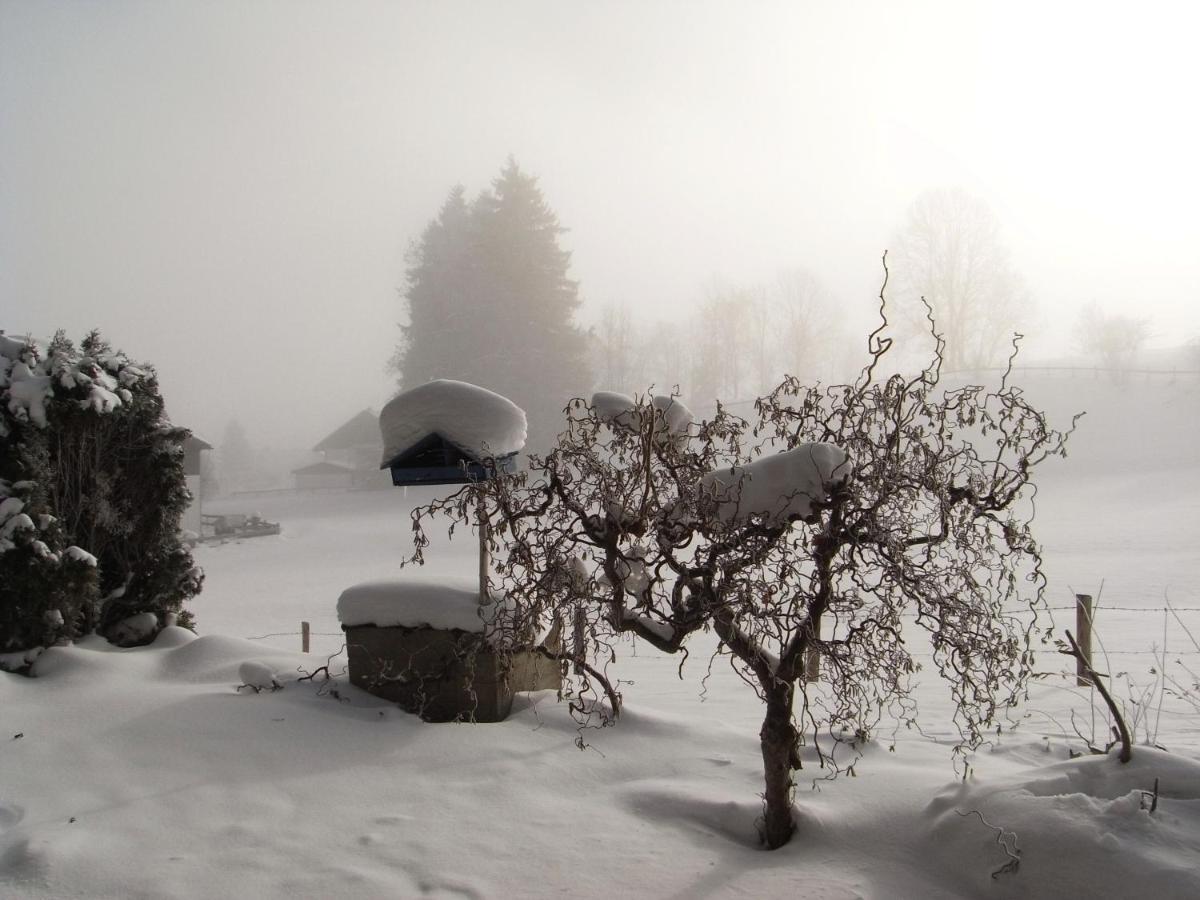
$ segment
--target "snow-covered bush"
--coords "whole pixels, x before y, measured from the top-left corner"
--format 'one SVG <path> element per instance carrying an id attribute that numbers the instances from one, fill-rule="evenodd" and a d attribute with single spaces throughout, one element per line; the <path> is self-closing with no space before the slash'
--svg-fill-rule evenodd
<path id="1" fill-rule="evenodd" d="M 12 483 L 0 476 L 0 653 L 49 645 L 63 637 L 78 635 L 77 623 L 82 622 L 94 607 L 97 595 L 96 559 L 76 546 L 66 546 L 57 517 L 50 513 L 45 491 L 40 483 L 28 480 Z"/>
<path id="2" fill-rule="evenodd" d="M 931 640 L 933 664 L 948 683 L 963 747 L 976 747 L 1006 707 L 1015 704 L 1030 676 L 1043 586 L 1027 488 L 1035 465 L 1063 452 L 1065 438 L 1014 387 L 938 389 L 944 343 L 939 336 L 930 366 L 912 377 L 875 378 L 892 341 L 882 336 L 886 322 L 869 338 L 870 359 L 856 383 L 825 388 L 789 379 L 757 404 L 753 426 L 719 407 L 711 418 L 686 427 L 686 440 L 659 440 L 670 413 L 651 397 L 636 398 L 632 411 L 609 394 L 570 405 L 568 426 L 549 455 L 531 458 L 528 471 L 470 486 L 491 511 L 500 589 L 527 617 L 574 622 L 575 654 L 605 661 L 615 658 L 620 633 L 631 633 L 666 653 L 681 651 L 698 631 L 714 631 L 719 649 L 765 705 L 761 739 L 765 783 L 762 837 L 769 848 L 783 845 L 793 833 L 792 771 L 800 766 L 799 746 L 808 734 L 826 765 L 839 766 L 822 747 L 868 737 L 884 712 L 909 725 L 916 715 L 908 678 L 920 667 L 911 647 L 920 630 Z M 419 558 L 424 518 L 442 512 L 469 524 L 477 506 L 460 494 L 413 512 Z M 574 696 L 590 690 L 582 679 Z"/>
<path id="3" fill-rule="evenodd" d="M 134 615 L 153 614 L 160 626 L 200 589 L 203 576 L 179 541 L 179 520 L 189 500 L 183 468 L 183 442 L 188 432 L 168 423 L 153 368 L 135 364 L 92 331 L 77 348 L 60 332 L 44 349 L 34 342 L 0 335 L 0 503 L 6 504 L 6 523 L 0 525 L 0 650 L 21 649 L 98 630 L 109 636 L 132 633 L 117 626 Z"/>

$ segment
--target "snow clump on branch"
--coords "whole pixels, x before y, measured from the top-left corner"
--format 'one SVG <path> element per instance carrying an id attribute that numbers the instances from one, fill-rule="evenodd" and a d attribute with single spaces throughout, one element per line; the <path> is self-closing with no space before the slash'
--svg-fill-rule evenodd
<path id="1" fill-rule="evenodd" d="M 642 430 L 643 417 L 648 411 L 654 418 L 655 424 L 654 433 L 660 443 L 668 438 L 678 439 L 686 435 L 687 430 L 694 420 L 694 416 L 690 409 L 676 397 L 664 395 L 656 395 L 650 398 L 649 405 L 641 404 L 630 396 L 615 392 L 601 391 L 593 395 L 591 405 L 596 418 L 615 430 L 624 430 L 634 434 Z"/>
<path id="2" fill-rule="evenodd" d="M 832 490 L 845 481 L 850 473 L 850 459 L 845 450 L 833 444 L 818 442 L 800 444 L 795 448 L 749 462 L 708 472 L 700 481 L 701 503 L 710 507 L 723 523 L 741 522 L 752 516 L 759 516 L 769 524 L 777 525 L 798 519 L 807 520 L 813 515 L 815 507 L 828 501 Z"/>

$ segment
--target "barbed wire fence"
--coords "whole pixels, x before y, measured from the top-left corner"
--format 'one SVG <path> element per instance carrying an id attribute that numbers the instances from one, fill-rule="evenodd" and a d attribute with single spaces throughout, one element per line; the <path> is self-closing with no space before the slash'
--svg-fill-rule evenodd
<path id="1" fill-rule="evenodd" d="M 1090 618 L 1093 622 L 1103 613 L 1115 612 L 1154 615 L 1190 614 L 1200 616 L 1200 606 L 1179 605 L 1159 606 L 1132 606 L 1114 605 L 1097 605 L 1091 610 Z M 346 637 L 342 631 L 333 632 L 313 631 L 307 622 L 302 622 L 299 629 L 292 631 L 275 632 L 246 636 L 245 640 L 260 641 L 283 637 L 298 637 L 301 652 L 311 652 L 311 637 Z M 1159 649 L 1116 649 L 1104 651 L 1108 655 L 1161 657 L 1163 651 Z M 1079 612 L 1079 605 L 1054 605 L 1044 608 L 1052 612 Z M 1170 656 L 1200 656 L 1200 647 L 1188 650 L 1171 651 Z M 1021 615 L 1032 614 L 1031 610 L 1023 608 L 1009 611 L 1008 615 Z M 904 618 L 915 620 L 918 614 L 914 612 L 903 613 Z M 931 653 L 913 653 L 915 657 L 932 658 Z M 1200 617 L 1195 625 L 1200 629 Z"/>

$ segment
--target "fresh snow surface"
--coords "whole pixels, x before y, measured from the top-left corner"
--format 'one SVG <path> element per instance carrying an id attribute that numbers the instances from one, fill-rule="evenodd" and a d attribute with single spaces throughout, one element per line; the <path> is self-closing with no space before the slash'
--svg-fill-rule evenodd
<path id="1" fill-rule="evenodd" d="M 0 674 L 0 897 L 21 900 L 88 898 L 630 898 L 1048 898 L 1102 897 L 1195 900 L 1200 890 L 1200 711 L 1171 696 L 1133 711 L 1137 745 L 1131 764 L 1084 754 L 1077 727 L 1103 743 L 1108 726 L 1093 690 L 1076 687 L 1071 660 L 1040 649 L 1029 701 L 1008 714 L 1014 724 L 970 756 L 966 780 L 952 766 L 953 725 L 944 687 L 928 668 L 915 674 L 921 732 L 883 721 L 850 775 L 828 781 L 809 739 L 794 800 L 799 833 L 781 851 L 763 852 L 754 839 L 762 789 L 761 704 L 722 659 L 709 666 L 710 636 L 699 635 L 688 660 L 621 642 L 615 667 L 626 708 L 616 726 L 581 734 L 553 691 L 519 695 L 508 721 L 485 725 L 427 724 L 348 684 L 335 600 L 350 583 L 394 577 L 409 544 L 411 506 L 453 489 L 411 488 L 401 491 L 266 494 L 252 503 L 266 518 L 285 522 L 284 534 L 196 548 L 208 581 L 192 605 L 203 635 L 168 626 L 150 646 L 121 650 L 95 638 L 44 651 L 34 664 L 35 678 Z M 1101 593 L 1096 648 L 1119 700 L 1129 704 L 1164 671 L 1181 682 L 1200 664 L 1200 651 L 1162 607 L 1169 598 L 1195 636 L 1200 629 L 1200 470 L 1194 449 L 1200 441 L 1200 387 L 1110 389 L 1087 378 L 1043 386 L 1062 412 L 1088 408 L 1067 462 L 1048 464 L 1039 480 L 1036 527 L 1058 634 L 1074 625 L 1073 590 Z M 476 536 L 433 529 L 424 575 L 470 578 L 479 562 Z M 272 669 L 283 691 L 237 691 L 247 661 Z M 213 513 L 247 511 L 246 498 L 205 502 Z M 314 653 L 300 654 L 299 621 L 312 622 Z M 1129 447 L 1110 425 L 1129 424 L 1139 465 L 1129 466 Z M 905 638 L 928 667 L 928 644 L 905 624 Z M 1001 842 L 1019 850 L 1020 868 L 991 877 L 1009 861 Z M 1147 809 L 1156 778 L 1161 791 L 1155 813 Z"/>
<path id="2" fill-rule="evenodd" d="M 524 411 L 501 395 L 469 383 L 451 380 L 435 380 L 403 392 L 392 399 L 380 413 L 380 426 L 384 447 L 381 465 L 385 466 L 395 458 L 432 433 L 437 433 L 463 451 L 477 458 L 499 457 L 519 451 L 525 445 L 527 429 Z"/>
<path id="3" fill-rule="evenodd" d="M 811 515 L 813 503 L 828 500 L 830 486 L 848 477 L 850 469 L 848 456 L 840 447 L 826 443 L 806 443 L 789 450 L 765 456 L 743 465 L 722 468 L 708 473 L 701 479 L 700 490 L 716 502 L 717 515 L 725 522 L 742 520 L 752 515 L 759 515 L 769 522 L 783 523 L 794 517 L 803 519 Z"/>
<path id="4" fill-rule="evenodd" d="M 337 602 L 338 619 L 345 626 L 364 625 L 414 627 L 426 626 L 441 629 L 457 629 L 468 632 L 483 631 L 487 611 L 495 609 L 495 603 L 481 608 L 478 580 L 459 579 L 406 578 L 371 581 L 353 586 L 342 592 Z"/>

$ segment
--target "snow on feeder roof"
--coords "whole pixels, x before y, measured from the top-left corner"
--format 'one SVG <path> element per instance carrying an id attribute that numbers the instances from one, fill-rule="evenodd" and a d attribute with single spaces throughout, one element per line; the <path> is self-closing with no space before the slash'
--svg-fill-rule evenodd
<path id="1" fill-rule="evenodd" d="M 392 468 L 393 484 L 418 484 L 456 483 L 488 477 L 481 462 L 494 457 L 498 468 L 512 469 L 512 458 L 525 444 L 527 429 L 525 413 L 507 398 L 473 384 L 451 380 L 435 380 L 402 393 L 391 400 L 380 413 L 379 424 L 384 446 L 381 468 Z"/>

